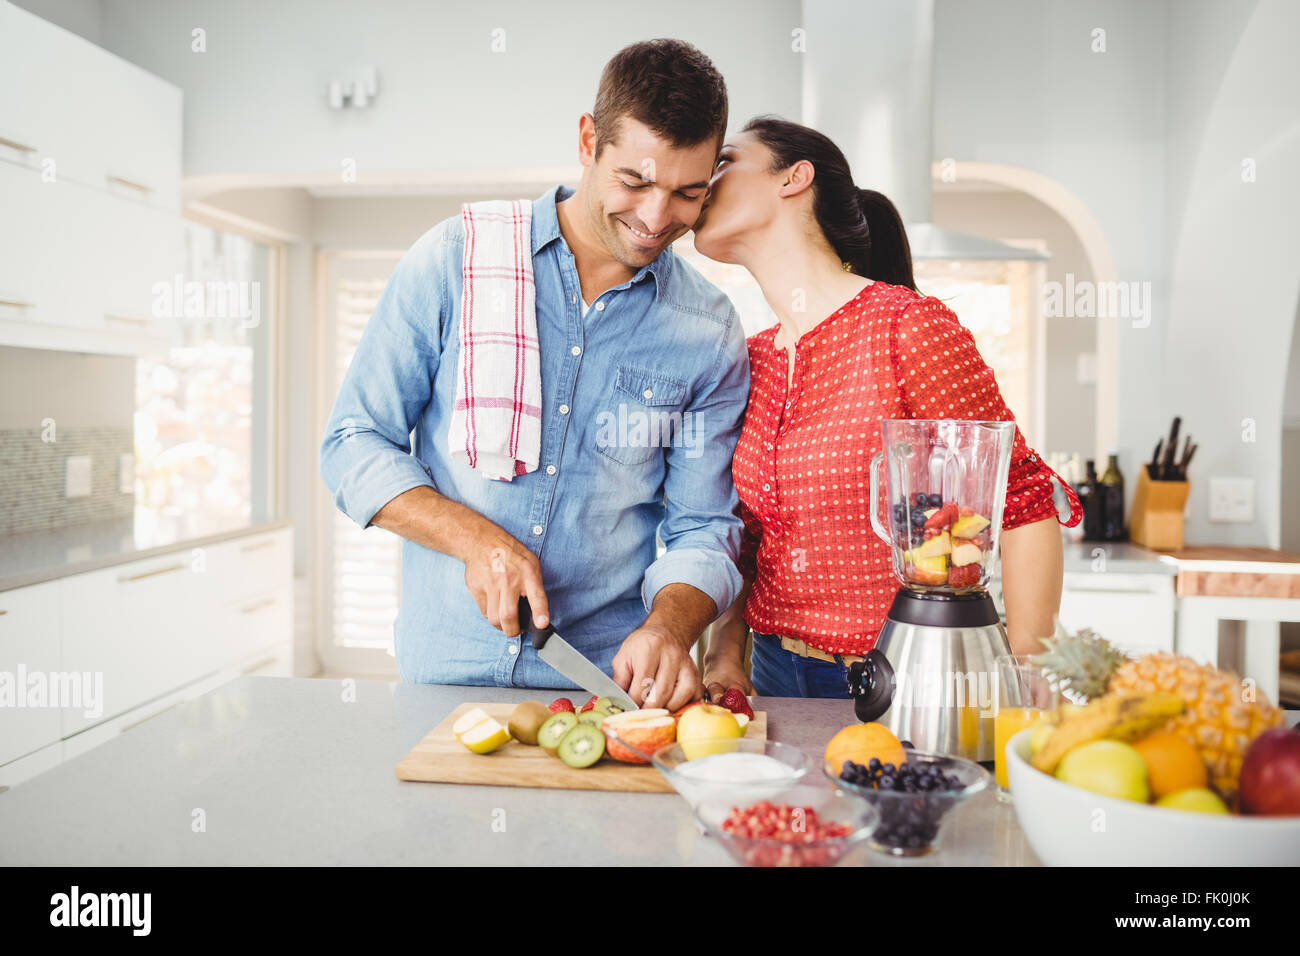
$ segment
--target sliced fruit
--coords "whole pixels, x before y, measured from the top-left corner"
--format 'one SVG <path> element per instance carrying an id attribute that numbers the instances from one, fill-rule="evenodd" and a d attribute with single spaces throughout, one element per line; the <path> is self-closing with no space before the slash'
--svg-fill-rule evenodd
<path id="1" fill-rule="evenodd" d="M 950 535 L 944 531 L 929 540 L 924 542 L 912 551 L 918 559 L 947 555 L 952 551 Z"/>
<path id="2" fill-rule="evenodd" d="M 953 566 L 961 566 L 979 563 L 983 556 L 983 552 L 976 544 L 963 542 L 955 543 L 952 549 L 950 559 Z"/>
<path id="3" fill-rule="evenodd" d="M 951 529 L 952 536 L 958 538 L 973 538 L 990 525 L 989 519 L 981 515 L 975 514 L 958 517 L 954 522 Z"/>
<path id="4" fill-rule="evenodd" d="M 718 704 L 735 714 L 743 714 L 753 717 L 753 711 L 745 694 L 739 688 L 729 688 L 724 694 Z"/>
<path id="5" fill-rule="evenodd" d="M 928 517 L 924 525 L 925 529 L 936 529 L 945 528 L 952 524 L 958 517 L 958 509 L 955 503 L 950 502 L 944 504 L 937 512 Z"/>
<path id="6" fill-rule="evenodd" d="M 506 728 L 493 718 L 489 717 L 477 723 L 461 735 L 460 742 L 473 753 L 480 754 L 490 753 L 507 743 L 511 738 Z"/>
<path id="7" fill-rule="evenodd" d="M 578 713 L 586 712 L 594 708 L 599 698 L 593 695 L 586 703 L 579 708 Z"/>
<path id="8" fill-rule="evenodd" d="M 943 554 L 927 557 L 918 555 L 920 547 L 908 552 L 910 562 L 906 570 L 908 580 L 921 584 L 932 585 L 941 585 L 947 583 L 948 573 L 947 555 Z"/>
<path id="9" fill-rule="evenodd" d="M 666 709 L 653 708 L 616 714 L 605 718 L 601 726 L 607 738 L 606 745 L 607 752 L 613 759 L 628 763 L 645 764 L 649 762 L 642 754 L 651 755 L 657 750 L 673 743 L 676 738 L 677 722 Z"/>
<path id="10" fill-rule="evenodd" d="M 605 753 L 605 736 L 599 727 L 586 723 L 580 723 L 564 735 L 557 748 L 557 755 L 568 766 L 579 769 L 589 767 L 596 763 Z"/>
<path id="11" fill-rule="evenodd" d="M 602 713 L 607 716 L 624 712 L 626 709 L 621 702 L 612 697 L 599 697 L 596 702 L 593 709 Z"/>
<path id="12" fill-rule="evenodd" d="M 733 713 L 733 716 L 743 732 L 746 730 L 751 720 L 749 715 L 742 713 Z"/>
<path id="13" fill-rule="evenodd" d="M 464 733 L 482 721 L 492 719 L 482 708 L 473 708 L 454 722 L 452 729 L 453 736 L 459 740 Z"/>
<path id="14" fill-rule="evenodd" d="M 540 728 L 538 734 L 538 745 L 548 752 L 554 755 L 563 737 L 579 723 L 579 717 L 573 712 L 560 712 L 552 715 Z"/>
<path id="15" fill-rule="evenodd" d="M 593 707 L 592 709 L 578 712 L 577 716 L 580 723 L 585 723 L 599 727 L 608 715 L 605 714 Z"/>
<path id="16" fill-rule="evenodd" d="M 979 582 L 982 571 L 982 565 L 977 563 L 951 567 L 947 576 L 947 583 L 950 587 L 959 588 L 966 588 L 976 586 Z"/>
<path id="17" fill-rule="evenodd" d="M 524 701 L 515 708 L 508 721 L 508 731 L 513 738 L 526 745 L 533 746 L 537 745 L 537 734 L 541 727 L 552 715 L 547 706 L 537 701 Z"/>

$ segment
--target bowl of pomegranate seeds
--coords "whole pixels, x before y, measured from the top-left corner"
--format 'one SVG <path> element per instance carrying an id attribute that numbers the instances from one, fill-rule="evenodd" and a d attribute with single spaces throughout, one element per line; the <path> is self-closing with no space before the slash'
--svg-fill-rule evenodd
<path id="1" fill-rule="evenodd" d="M 707 836 L 719 841 L 737 862 L 749 866 L 830 866 L 841 862 L 851 850 L 869 837 L 879 823 L 879 813 L 869 803 L 849 793 L 820 787 L 803 786 L 793 788 L 770 800 L 763 800 L 743 807 L 706 801 L 696 807 L 697 819 Z"/>

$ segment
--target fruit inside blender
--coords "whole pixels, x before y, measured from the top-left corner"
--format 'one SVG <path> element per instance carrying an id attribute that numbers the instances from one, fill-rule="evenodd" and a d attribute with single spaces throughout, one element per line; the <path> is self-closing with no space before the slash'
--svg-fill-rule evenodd
<path id="1" fill-rule="evenodd" d="M 960 505 L 956 500 L 946 500 L 942 494 L 918 492 L 910 499 L 893 504 L 892 513 L 895 546 L 901 556 L 905 580 L 910 584 L 964 590 L 979 586 L 985 580 L 991 549 L 990 520 L 972 508 Z"/>

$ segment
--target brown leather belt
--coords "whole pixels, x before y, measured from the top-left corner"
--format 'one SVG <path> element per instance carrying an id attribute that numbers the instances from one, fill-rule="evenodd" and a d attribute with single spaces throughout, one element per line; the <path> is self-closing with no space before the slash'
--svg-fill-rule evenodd
<path id="1" fill-rule="evenodd" d="M 783 649 L 802 657 L 820 660 L 836 664 L 835 656 L 818 648 L 812 646 L 801 640 L 785 637 L 780 637 L 780 642 Z M 840 661 L 846 666 L 864 660 L 862 656 L 840 655 Z"/>

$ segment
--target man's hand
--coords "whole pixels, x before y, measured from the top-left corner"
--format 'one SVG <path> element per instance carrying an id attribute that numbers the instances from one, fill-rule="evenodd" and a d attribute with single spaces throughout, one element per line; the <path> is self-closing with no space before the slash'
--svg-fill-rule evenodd
<path id="1" fill-rule="evenodd" d="M 489 623 L 507 636 L 515 636 L 521 633 L 518 605 L 521 597 L 527 597 L 533 619 L 539 627 L 547 626 L 549 615 L 548 603 L 542 584 L 540 562 L 531 551 L 497 525 L 484 520 L 464 552 L 466 585 Z"/>
<path id="2" fill-rule="evenodd" d="M 753 695 L 755 690 L 740 660 L 716 660 L 706 655 L 703 683 L 714 702 L 718 702 L 729 688 L 738 688 L 747 696 Z"/>
<path id="3" fill-rule="evenodd" d="M 639 707 L 661 707 L 673 711 L 702 696 L 703 687 L 688 645 L 668 633 L 647 623 L 629 634 L 613 661 L 613 677 Z"/>

